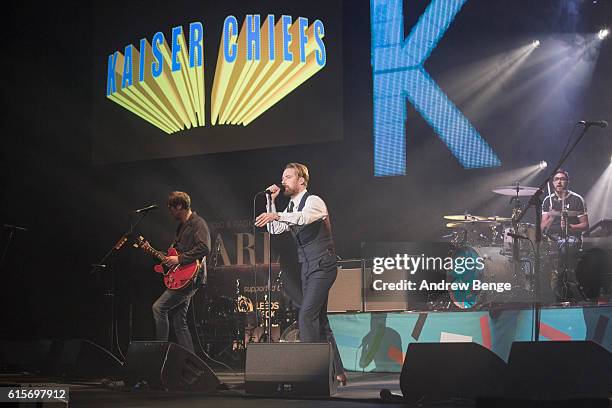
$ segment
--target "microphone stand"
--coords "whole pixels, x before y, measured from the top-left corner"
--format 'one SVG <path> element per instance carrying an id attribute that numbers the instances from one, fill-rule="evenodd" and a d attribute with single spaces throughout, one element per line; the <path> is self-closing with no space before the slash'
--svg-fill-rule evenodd
<path id="1" fill-rule="evenodd" d="M 273 227 L 274 226 L 270 225 L 269 239 L 268 252 L 268 279 L 267 294 L 268 298 L 267 307 L 266 326 L 267 334 L 267 342 L 270 343 L 272 342 L 272 321 L 271 317 L 272 313 L 272 250 L 271 252 L 272 237 L 271 239 Z M 266 198 L 270 209 L 272 206 L 272 200 L 270 195 L 266 194 Z"/>
<path id="2" fill-rule="evenodd" d="M 512 214 L 512 229 L 514 234 L 519 234 L 519 224 L 517 220 L 522 211 L 521 207 L 521 203 L 519 198 L 520 184 L 519 182 L 516 183 L 517 195 L 511 198 L 510 202 L 514 202 L 514 206 Z M 518 278 L 520 275 L 520 270 L 521 266 L 520 261 L 520 247 L 521 241 L 517 238 L 513 237 L 512 253 L 513 265 L 513 270 L 515 282 L 518 282 Z"/>
<path id="3" fill-rule="evenodd" d="M 271 284 L 272 280 L 272 240 L 271 238 L 272 234 L 269 230 L 269 235 L 268 256 L 269 260 L 268 265 L 268 276 L 266 298 L 264 303 L 266 303 L 265 310 L 266 315 L 264 321 L 264 334 L 262 337 L 266 338 L 266 342 L 272 342 L 271 318 L 272 310 L 272 298 L 271 294 L 272 290 Z M 266 210 L 271 209 L 272 204 L 271 197 L 264 191 L 256 193 L 253 199 L 253 221 L 256 217 L 256 198 L 265 193 L 266 197 L 267 206 Z M 254 272 L 255 286 L 257 286 L 256 282 L 257 276 L 257 263 L 255 259 Z M 259 326 L 259 314 L 257 309 L 255 314 L 256 318 L 256 327 Z M 253 228 L 254 242 L 256 242 L 256 228 L 254 224 Z M 255 290 L 256 305 L 258 305 L 257 292 Z M 272 230 L 273 226 L 270 226 L 270 230 Z"/>
<path id="4" fill-rule="evenodd" d="M 578 138 L 573 143 L 569 150 L 563 154 L 552 171 L 531 197 L 524 211 L 519 216 L 515 222 L 519 223 L 527 213 L 527 209 L 533 205 L 536 217 L 536 234 L 535 251 L 534 274 L 534 287 L 535 297 L 533 306 L 534 310 L 533 329 L 534 341 L 539 341 L 540 333 L 541 304 L 540 299 L 540 287 L 539 280 L 541 272 L 540 245 L 542 238 L 542 230 L 541 226 L 542 214 L 542 200 L 541 196 L 544 188 L 550 181 L 570 155 L 589 129 L 590 125 L 585 125 Z"/>
<path id="5" fill-rule="evenodd" d="M 106 269 L 109 265 L 106 264 L 113 254 L 117 253 L 124 245 L 132 234 L 137 225 L 145 218 L 149 211 L 149 210 L 140 212 L 140 216 L 134 224 L 130 223 L 130 227 L 128 231 L 119 238 L 119 239 L 106 253 L 97 263 L 91 264 L 92 268 L 89 274 L 93 274 L 103 269 Z M 111 301 L 110 310 L 110 350 L 111 354 L 115 355 L 115 348 L 116 326 L 117 326 L 115 310 L 115 271 L 111 266 L 110 271 L 110 287 L 104 295 L 110 297 Z M 132 320 L 131 307 L 130 307 L 129 330 L 131 340 L 132 324 Z M 118 337 L 117 340 L 117 347 L 118 345 Z"/>

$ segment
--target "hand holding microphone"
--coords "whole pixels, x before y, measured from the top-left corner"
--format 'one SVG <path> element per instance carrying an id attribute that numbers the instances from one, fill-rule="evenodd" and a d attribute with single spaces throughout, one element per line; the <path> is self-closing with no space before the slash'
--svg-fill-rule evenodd
<path id="1" fill-rule="evenodd" d="M 255 222 L 255 227 L 262 227 L 271 222 L 279 219 L 278 214 L 274 212 L 265 212 L 256 217 Z M 284 186 L 279 186 L 275 184 L 269 186 L 266 190 L 260 193 L 264 193 L 270 197 L 270 201 L 273 202 L 280 193 L 284 190 Z"/>
<path id="2" fill-rule="evenodd" d="M 280 187 L 275 184 L 274 184 L 270 186 L 265 190 L 265 193 L 271 197 L 272 201 L 274 201 L 280 193 L 284 190 L 284 186 L 281 185 Z"/>

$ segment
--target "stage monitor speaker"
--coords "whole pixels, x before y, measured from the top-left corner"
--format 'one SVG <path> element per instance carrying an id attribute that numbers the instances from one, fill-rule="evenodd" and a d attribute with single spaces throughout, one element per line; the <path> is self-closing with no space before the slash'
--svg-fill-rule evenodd
<path id="1" fill-rule="evenodd" d="M 351 312 L 363 310 L 362 299 L 362 270 L 360 266 L 359 268 L 339 268 L 336 280 L 330 290 L 328 298 L 328 303 L 327 312 Z"/>
<path id="2" fill-rule="evenodd" d="M 507 397 L 543 400 L 592 399 L 602 398 L 607 399 L 608 393 L 612 391 L 612 354 L 599 344 L 589 341 L 542 341 L 538 342 L 514 342 L 511 349 L 508 364 L 509 387 L 510 393 Z"/>
<path id="3" fill-rule="evenodd" d="M 329 343 L 301 343 L 250 343 L 247 348 L 245 374 L 245 384 L 247 394 L 267 396 L 300 396 L 313 397 L 330 396 L 335 394 L 335 385 L 333 367 L 333 353 Z"/>
<path id="4" fill-rule="evenodd" d="M 63 341 L 56 341 L 52 343 L 46 365 L 46 370 L 49 375 L 65 377 L 75 379 L 86 379 L 119 378 L 123 377 L 123 363 L 106 349 L 91 341 L 79 339 L 72 339 Z"/>
<path id="5" fill-rule="evenodd" d="M 408 347 L 400 377 L 400 387 L 405 399 L 409 402 L 415 402 L 422 399 L 433 400 L 445 400 L 451 398 L 459 398 L 476 399 L 482 397 L 493 397 L 499 395 L 503 384 L 504 372 L 506 365 L 504 361 L 490 350 L 476 343 L 410 343 Z"/>
<path id="6" fill-rule="evenodd" d="M 131 386 L 146 380 L 150 388 L 172 391 L 202 391 L 206 392 L 213 391 L 220 385 L 219 379 L 205 362 L 187 349 L 175 343 L 155 341 L 134 341 L 129 344 L 126 366 L 126 383 Z"/>

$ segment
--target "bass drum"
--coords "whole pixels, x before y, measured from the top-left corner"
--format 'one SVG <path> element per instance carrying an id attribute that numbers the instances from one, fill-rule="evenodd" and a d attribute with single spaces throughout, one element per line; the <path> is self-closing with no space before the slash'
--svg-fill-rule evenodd
<path id="1" fill-rule="evenodd" d="M 529 302 L 530 294 L 527 276 L 531 269 L 530 261 L 521 261 L 518 277 L 514 274 L 513 259 L 500 253 L 500 247 L 475 247 L 465 246 L 457 249 L 453 254 L 453 268 L 447 270 L 445 281 L 449 284 L 456 283 L 457 288 L 448 287 L 448 292 L 452 303 L 459 309 L 475 309 L 495 304 L 524 301 Z M 474 289 L 475 281 L 492 286 L 483 291 Z M 512 286 L 509 290 L 502 286 L 507 283 Z"/>

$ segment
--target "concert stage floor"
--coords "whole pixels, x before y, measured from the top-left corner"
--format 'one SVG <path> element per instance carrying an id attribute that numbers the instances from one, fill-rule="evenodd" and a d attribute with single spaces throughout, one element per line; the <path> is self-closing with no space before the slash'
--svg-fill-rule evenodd
<path id="1" fill-rule="evenodd" d="M 134 391 L 104 388 L 99 382 L 75 383 L 54 383 L 55 386 L 68 386 L 70 390 L 70 407 L 200 407 L 204 406 L 219 408 L 229 407 L 260 408 L 264 406 L 269 408 L 284 407 L 289 404 L 293 407 L 335 407 L 339 408 L 348 407 L 377 407 L 389 404 L 380 400 L 379 394 L 381 389 L 385 388 L 399 394 L 399 374 L 379 373 L 349 373 L 349 381 L 346 387 L 338 387 L 337 393 L 331 398 L 306 399 L 288 398 L 266 398 L 247 396 L 244 391 L 244 372 L 223 372 L 217 373 L 220 379 L 228 386 L 230 390 L 220 391 L 212 395 L 195 392 L 170 392 L 147 390 Z M 50 384 L 50 380 L 42 378 L 9 377 L 4 375 L 0 381 L 0 386 L 17 383 L 26 384 Z M 51 405 L 46 402 L 45 407 L 66 407 L 60 403 Z"/>
<path id="2" fill-rule="evenodd" d="M 248 396 L 244 393 L 243 372 L 218 373 L 221 380 L 229 386 L 230 390 L 207 394 L 196 392 L 179 392 L 144 390 L 137 391 L 104 388 L 99 382 L 77 383 L 52 383 L 56 386 L 66 386 L 70 388 L 70 398 L 69 407 L 124 407 L 137 408 L 174 407 L 179 408 L 206 407 L 223 408 L 230 407 L 253 408 L 279 408 L 289 406 L 297 408 L 307 407 L 336 408 L 371 408 L 389 406 L 400 406 L 426 408 L 473 407 L 548 407 L 552 408 L 571 407 L 599 407 L 612 406 L 612 399 L 601 401 L 595 406 L 591 400 L 587 406 L 583 401 L 530 402 L 520 401 L 480 401 L 457 399 L 434 401 L 425 400 L 415 404 L 402 401 L 384 401 L 380 399 L 380 390 L 385 388 L 396 394 L 401 394 L 399 387 L 399 374 L 379 373 L 348 373 L 349 382 L 347 386 L 338 388 L 337 393 L 331 398 L 268 398 Z M 0 380 L 0 387 L 12 383 L 51 384 L 50 380 L 41 378 L 36 379 L 12 378 L 3 376 Z M 0 403 L 0 407 L 10 406 L 59 408 L 67 406 L 63 403 L 45 403 L 40 405 L 30 404 L 13 405 Z"/>
<path id="3" fill-rule="evenodd" d="M 331 315 L 330 319 L 350 381 L 346 387 L 338 387 L 337 393 L 331 398 L 306 399 L 290 398 L 262 398 L 247 396 L 244 389 L 244 372 L 219 370 L 211 365 L 217 375 L 229 388 L 210 395 L 199 392 L 167 392 L 104 386 L 99 382 L 63 382 L 53 384 L 70 386 L 70 407 L 216 407 L 272 408 L 288 406 L 301 407 L 376 407 L 394 404 L 413 406 L 403 401 L 382 401 L 379 393 L 383 388 L 400 395 L 400 373 L 407 348 L 409 343 L 430 343 L 461 342 L 478 343 L 506 361 L 513 341 L 531 341 L 533 315 L 530 309 L 458 312 L 434 312 L 360 313 Z M 612 314 L 612 305 L 591 306 L 543 308 L 541 323 L 541 340 L 574 341 L 589 340 L 612 352 L 612 328 L 609 324 Z M 432 366 L 429 375 L 442 380 L 450 375 L 466 375 L 470 378 L 476 378 L 470 367 L 455 367 L 440 362 Z M 1 374 L 0 385 L 54 383 L 51 379 Z M 454 399 L 442 402 L 424 401 L 419 407 L 451 407 L 494 406 L 467 400 Z M 553 407 L 586 406 L 582 404 L 553 404 L 527 405 Z M 44 403 L 45 407 L 62 407 L 67 405 Z M 515 402 L 506 406 L 528 406 L 522 403 Z"/>

